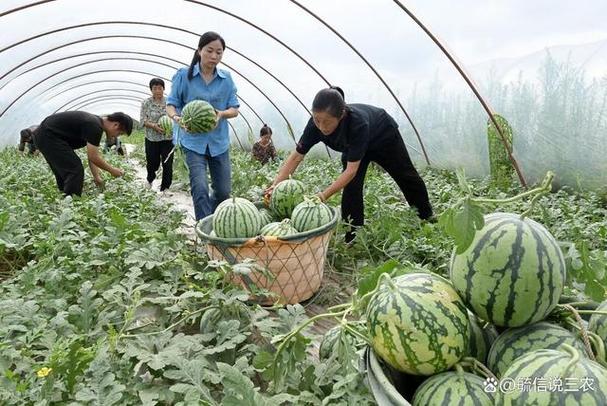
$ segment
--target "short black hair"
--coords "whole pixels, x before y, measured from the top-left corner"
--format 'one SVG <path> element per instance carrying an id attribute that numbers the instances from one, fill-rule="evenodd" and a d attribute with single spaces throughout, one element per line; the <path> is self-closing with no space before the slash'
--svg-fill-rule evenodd
<path id="1" fill-rule="evenodd" d="M 153 86 L 158 85 L 162 86 L 163 89 L 165 89 L 165 83 L 162 79 L 158 78 L 154 78 L 150 80 L 149 85 L 150 90 L 152 90 Z"/>
<path id="2" fill-rule="evenodd" d="M 338 118 L 342 115 L 346 108 L 344 93 L 340 87 L 332 86 L 331 87 L 320 90 L 315 97 L 312 104 L 312 111 L 317 112 L 326 112 L 332 116 Z"/>
<path id="3" fill-rule="evenodd" d="M 268 134 L 272 134 L 272 130 L 268 125 L 264 123 L 263 127 L 260 130 L 260 137 Z"/>
<path id="4" fill-rule="evenodd" d="M 122 112 L 116 112 L 111 114 L 107 115 L 107 120 L 113 122 L 117 122 L 120 124 L 121 128 L 127 135 L 131 134 L 133 126 L 133 119 L 128 115 Z"/>

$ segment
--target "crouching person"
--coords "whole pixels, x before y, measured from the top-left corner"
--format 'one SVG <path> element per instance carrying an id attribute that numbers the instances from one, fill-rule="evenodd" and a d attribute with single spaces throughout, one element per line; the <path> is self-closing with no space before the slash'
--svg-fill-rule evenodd
<path id="1" fill-rule="evenodd" d="M 73 150 L 85 147 L 91 172 L 95 183 L 99 186 L 104 185 L 98 169 L 103 169 L 115 177 L 123 176 L 123 170 L 114 167 L 105 161 L 99 152 L 99 147 L 102 135 L 105 131 L 107 139 L 113 139 L 122 134 L 130 135 L 133 124 L 132 118 L 121 112 L 114 113 L 106 116 L 99 116 L 81 111 L 69 111 L 51 115 L 44 119 L 34 134 L 34 143 L 49 165 L 56 179 L 58 189 L 66 195 L 81 195 L 84 181 L 84 169 L 81 160 Z"/>

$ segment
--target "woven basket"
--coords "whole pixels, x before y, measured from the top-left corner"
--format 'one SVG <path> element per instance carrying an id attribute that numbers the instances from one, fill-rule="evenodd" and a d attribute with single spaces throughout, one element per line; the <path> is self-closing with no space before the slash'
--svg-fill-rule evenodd
<path id="1" fill-rule="evenodd" d="M 276 302 L 283 304 L 295 304 L 310 298 L 320 287 L 324 271 L 324 266 L 329 242 L 338 220 L 339 215 L 336 209 L 332 208 L 334 214 L 332 220 L 324 226 L 305 232 L 282 238 L 260 236 L 248 239 L 229 239 L 214 237 L 209 235 L 213 228 L 212 223 L 213 215 L 208 216 L 199 221 L 196 227 L 196 233 L 206 244 L 209 257 L 214 260 L 224 260 L 231 264 L 241 263 L 248 258 L 253 259 L 258 265 L 272 274 L 274 278 L 268 278 L 260 272 L 253 272 L 247 275 L 233 275 L 234 281 L 250 291 L 253 286 L 266 289 L 276 294 L 279 298 L 255 297 L 263 304 L 270 304 Z M 255 203 L 259 207 L 263 207 L 262 203 Z"/>

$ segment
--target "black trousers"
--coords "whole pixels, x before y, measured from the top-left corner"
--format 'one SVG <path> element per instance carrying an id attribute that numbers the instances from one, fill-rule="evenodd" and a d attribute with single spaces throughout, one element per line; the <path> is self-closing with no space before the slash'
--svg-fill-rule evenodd
<path id="1" fill-rule="evenodd" d="M 82 192 L 84 179 L 84 169 L 80 159 L 68 143 L 50 134 L 45 133 L 43 129 L 40 129 L 34 133 L 34 143 L 49 165 L 55 177 L 58 189 L 66 195 L 75 195 L 80 196 Z"/>
<path id="2" fill-rule="evenodd" d="M 156 173 L 162 162 L 162 179 L 160 189 L 162 191 L 169 188 L 172 182 L 173 162 L 173 154 L 167 159 L 168 156 L 173 147 L 173 144 L 171 140 L 157 141 L 151 141 L 146 138 L 145 141 L 146 163 L 147 173 L 147 181 L 151 184 L 156 177 Z"/>
<path id="3" fill-rule="evenodd" d="M 372 145 L 361 160 L 357 173 L 350 183 L 343 190 L 341 207 L 342 218 L 348 221 L 353 226 L 346 234 L 346 242 L 351 241 L 355 236 L 356 228 L 364 225 L 364 204 L 363 197 L 364 181 L 369 162 L 376 162 L 393 178 L 403 193 L 409 205 L 417 209 L 420 219 L 426 219 L 432 216 L 432 209 L 425 184 L 412 163 L 402 137 L 397 128 L 391 129 L 381 138 L 387 140 L 378 145 Z M 342 164 L 345 171 L 347 163 L 344 155 L 342 155 Z"/>

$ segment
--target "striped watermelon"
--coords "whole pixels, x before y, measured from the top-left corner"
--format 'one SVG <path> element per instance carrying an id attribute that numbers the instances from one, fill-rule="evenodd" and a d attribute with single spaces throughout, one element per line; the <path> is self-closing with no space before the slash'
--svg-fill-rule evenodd
<path id="1" fill-rule="evenodd" d="M 466 355 L 475 358 L 485 365 L 488 354 L 492 344 L 498 336 L 498 332 L 494 326 L 479 319 L 472 313 L 468 311 L 468 316 L 470 323 L 471 333 L 468 348 Z"/>
<path id="2" fill-rule="evenodd" d="M 250 238 L 256 236 L 259 232 L 261 228 L 261 217 L 257 208 L 253 203 L 243 198 L 236 197 L 223 201 L 217 208 L 213 216 L 213 229 L 218 237 L 223 238 Z"/>
<path id="3" fill-rule="evenodd" d="M 302 202 L 304 198 L 305 188 L 304 184 L 300 181 L 292 179 L 288 179 L 282 181 L 275 186 L 271 195 L 270 202 L 270 208 L 274 215 L 279 219 L 290 217 L 293 210 L 298 204 Z"/>
<path id="4" fill-rule="evenodd" d="M 447 370 L 456 363 L 466 354 L 469 337 L 469 323 L 465 307 L 454 289 L 448 281 L 437 275 L 425 273 L 411 273 L 392 279 L 382 275 L 378 289 L 369 301 L 366 312 L 367 325 L 372 348 L 388 364 L 399 371 L 415 375 L 430 375 Z"/>
<path id="5" fill-rule="evenodd" d="M 216 124 L 216 112 L 212 105 L 203 100 L 193 100 L 185 105 L 181 113 L 181 124 L 186 128 L 187 132 L 192 134 L 209 132 L 215 128 Z"/>
<path id="6" fill-rule="evenodd" d="M 603 342 L 607 343 L 607 315 L 594 313 L 590 318 L 588 325 L 588 329 L 598 335 L 603 341 Z M 596 310 L 599 311 L 607 312 L 607 300 L 598 306 Z"/>
<path id="7" fill-rule="evenodd" d="M 511 328 L 503 332 L 496 340 L 491 347 L 487 360 L 487 365 L 492 372 L 499 377 L 503 374 L 514 361 L 521 356 L 533 351 L 541 349 L 559 349 L 565 344 L 573 346 L 585 354 L 585 349 L 583 343 L 575 334 L 560 326 L 547 322 L 540 322 L 517 328 Z"/>
<path id="8" fill-rule="evenodd" d="M 163 129 L 163 132 L 166 138 L 171 138 L 172 136 L 173 124 L 172 120 L 166 115 L 164 115 L 160 117 L 158 121 L 158 125 Z"/>
<path id="9" fill-rule="evenodd" d="M 485 391 L 485 387 L 484 380 L 478 376 L 471 373 L 465 372 L 456 364 L 457 371 L 444 372 L 433 376 L 426 380 L 419 386 L 414 395 L 412 402 L 412 406 L 449 406 L 453 405 L 488 406 L 494 406 L 494 401 L 493 394 Z"/>
<path id="10" fill-rule="evenodd" d="M 556 306 L 562 291 L 565 278 L 565 262 L 561 251 L 555 239 L 542 225 L 528 218 L 523 219 L 518 215 L 506 213 L 493 213 L 485 217 L 485 226 L 477 232 L 472 243 L 464 253 L 458 255 L 454 249 L 450 265 L 450 274 L 452 283 L 470 309 L 482 319 L 498 326 L 517 327 L 544 319 Z"/>
<path id="11" fill-rule="evenodd" d="M 597 363 L 582 356 L 579 351 L 569 345 L 564 345 L 562 350 L 537 350 L 522 356 L 516 360 L 512 364 L 505 372 L 501 380 L 502 386 L 505 382 L 514 383 L 514 390 L 501 390 L 497 392 L 497 405 L 504 406 L 532 405 L 541 406 L 566 405 L 593 406 L 607 406 L 607 370 Z M 522 383 L 522 389 L 517 387 L 518 382 Z"/>
<path id="12" fill-rule="evenodd" d="M 274 221 L 274 220 L 270 211 L 264 208 L 260 208 L 259 211 L 261 217 L 262 223 L 261 222 L 262 227 Z"/>
<path id="13" fill-rule="evenodd" d="M 293 210 L 291 214 L 291 219 L 294 227 L 300 232 L 308 231 L 322 226 L 330 222 L 333 217 L 333 211 L 316 196 L 310 197 L 305 196 L 303 202 L 299 203 Z"/>
<path id="14" fill-rule="evenodd" d="M 268 236 L 283 237 L 294 235 L 299 231 L 292 227 L 290 219 L 286 218 L 280 222 L 273 222 L 268 224 L 261 228 L 260 234 L 264 236 Z"/>

